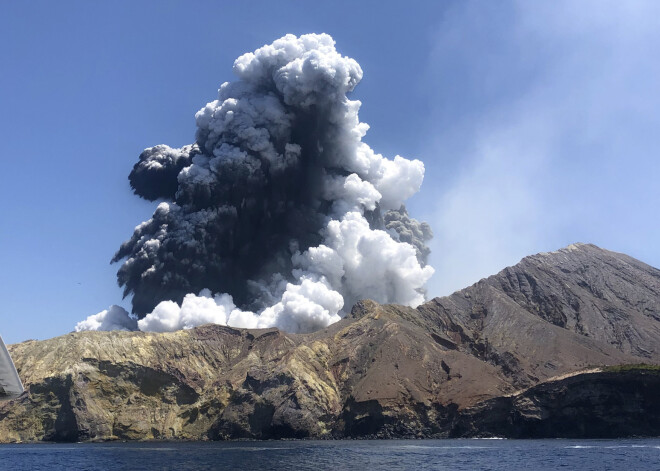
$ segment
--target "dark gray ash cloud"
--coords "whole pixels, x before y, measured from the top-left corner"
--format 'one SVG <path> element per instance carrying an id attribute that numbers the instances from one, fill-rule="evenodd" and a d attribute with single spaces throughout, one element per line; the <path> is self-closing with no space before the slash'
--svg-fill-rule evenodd
<path id="1" fill-rule="evenodd" d="M 126 296 L 132 295 L 133 311 L 142 330 L 171 330 L 211 322 L 248 327 L 277 326 L 290 331 L 312 331 L 334 322 L 360 298 L 414 305 L 423 301 L 423 286 L 434 270 L 426 264 L 431 228 L 409 217 L 402 203 L 420 188 L 425 168 L 421 162 L 396 156 L 392 161 L 376 153 L 361 140 L 369 127 L 358 119 L 359 102 L 346 97 L 363 77 L 359 63 L 338 53 L 331 36 L 310 34 L 299 37 L 289 35 L 235 60 L 234 71 L 239 80 L 221 85 L 217 98 L 196 113 L 197 129 L 195 143 L 177 150 L 162 144 L 145 150 L 128 178 L 135 193 L 148 200 L 162 200 L 152 218 L 136 227 L 132 237 L 121 245 L 112 262 L 123 261 L 117 276 Z"/>

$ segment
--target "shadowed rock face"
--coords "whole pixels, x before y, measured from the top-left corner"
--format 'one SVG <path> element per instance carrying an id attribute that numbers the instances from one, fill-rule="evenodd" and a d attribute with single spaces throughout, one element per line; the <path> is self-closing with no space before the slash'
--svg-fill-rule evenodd
<path id="1" fill-rule="evenodd" d="M 612 371 L 598 381 L 599 373 L 557 380 L 559 376 L 599 366 L 632 363 L 660 363 L 660 271 L 631 258 L 579 243 L 556 252 L 527 257 L 518 264 L 450 296 L 435 299 L 415 309 L 362 300 L 345 320 L 312 334 L 295 335 L 273 330 L 244 330 L 212 325 L 174 333 L 110 332 L 82 332 L 40 342 L 30 341 L 9 347 L 27 391 L 16 400 L 0 404 L 0 441 L 140 439 L 318 438 L 363 437 L 430 437 L 492 435 L 527 436 L 598 436 L 593 427 L 558 427 L 564 406 L 579 398 L 572 424 L 587 423 L 589 416 L 607 410 L 603 390 L 615 397 L 623 390 L 618 385 L 639 383 L 646 393 L 626 396 L 625 407 L 613 407 L 609 431 L 615 434 L 660 434 L 651 427 L 636 429 L 626 414 L 653 414 L 647 399 L 658 392 L 658 381 L 627 370 L 625 380 Z M 540 405 L 535 413 L 524 412 L 526 401 Z M 563 381 L 572 395 L 556 393 Z M 511 422 L 512 413 L 527 419 Z"/>
<path id="2" fill-rule="evenodd" d="M 519 394 L 491 399 L 463 411 L 452 426 L 451 437 L 494 436 L 514 438 L 552 438 L 556 437 L 573 438 L 615 438 L 625 436 L 660 436 L 660 402 L 657 397 L 660 390 L 660 369 L 632 367 L 621 371 L 596 371 L 579 374 L 560 380 L 544 382 Z"/>

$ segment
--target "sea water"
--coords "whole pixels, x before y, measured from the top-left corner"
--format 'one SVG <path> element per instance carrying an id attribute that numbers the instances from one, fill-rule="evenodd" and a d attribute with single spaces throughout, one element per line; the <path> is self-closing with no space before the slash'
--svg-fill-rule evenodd
<path id="1" fill-rule="evenodd" d="M 162 442 L 83 444 L 32 444 L 0 445 L 0 470 L 214 470 L 218 469 L 239 470 L 332 470 L 355 469 L 369 471 L 374 469 L 395 470 L 550 470 L 561 469 L 586 471 L 591 470 L 660 470 L 660 439 L 590 440 L 494 440 L 463 439 L 459 440 L 400 440 L 217 442 Z"/>

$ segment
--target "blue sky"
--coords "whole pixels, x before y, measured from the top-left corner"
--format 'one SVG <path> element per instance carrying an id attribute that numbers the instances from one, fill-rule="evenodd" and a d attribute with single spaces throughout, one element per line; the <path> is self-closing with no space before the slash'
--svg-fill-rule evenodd
<path id="1" fill-rule="evenodd" d="M 437 270 L 428 287 L 431 295 L 445 295 L 514 263 L 527 254 L 557 249 L 576 241 L 592 242 L 660 267 L 660 222 L 657 218 L 660 136 L 660 5 L 656 2 L 489 2 L 468 2 L 217 2 L 8 2 L 0 2 L 0 138 L 4 178 L 0 190 L 0 246 L 3 268 L 0 272 L 0 333 L 9 343 L 64 334 L 83 318 L 122 301 L 110 258 L 136 225 L 150 216 L 155 206 L 132 195 L 126 178 L 142 149 L 162 143 L 177 147 L 193 141 L 195 112 L 214 97 L 219 84 L 232 78 L 233 59 L 287 33 L 327 32 L 335 38 L 339 51 L 358 60 L 365 74 L 354 95 L 363 102 L 360 117 L 372 127 L 364 140 L 379 153 L 423 159 L 427 168 L 425 184 L 409 205 L 412 214 L 431 223 L 435 233 L 431 263 Z"/>

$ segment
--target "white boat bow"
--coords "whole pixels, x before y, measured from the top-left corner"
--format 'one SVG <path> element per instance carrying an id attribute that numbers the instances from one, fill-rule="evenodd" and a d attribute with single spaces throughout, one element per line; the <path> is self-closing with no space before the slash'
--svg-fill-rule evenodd
<path id="1" fill-rule="evenodd" d="M 23 386 L 11 357 L 1 337 L 0 338 L 0 400 L 14 398 L 20 396 L 24 390 Z"/>

